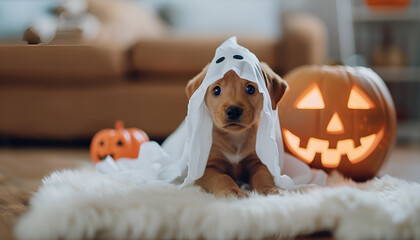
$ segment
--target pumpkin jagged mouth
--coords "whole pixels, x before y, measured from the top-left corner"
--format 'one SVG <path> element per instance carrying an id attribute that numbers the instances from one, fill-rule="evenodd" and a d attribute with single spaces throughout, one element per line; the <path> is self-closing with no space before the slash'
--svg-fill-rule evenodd
<path id="1" fill-rule="evenodd" d="M 314 160 L 316 153 L 321 153 L 321 162 L 324 167 L 331 167 L 329 168 L 337 167 L 340 163 L 342 155 L 347 155 L 349 161 L 353 164 L 357 163 L 363 160 L 374 151 L 384 135 L 384 126 L 375 134 L 373 134 L 360 138 L 360 146 L 356 147 L 352 139 L 339 140 L 335 149 L 329 149 L 329 142 L 330 141 L 311 137 L 308 141 L 306 148 L 299 147 L 300 142 L 300 138 L 295 135 L 288 130 L 283 129 L 283 134 L 286 144 L 290 150 L 290 151 L 309 164 Z"/>

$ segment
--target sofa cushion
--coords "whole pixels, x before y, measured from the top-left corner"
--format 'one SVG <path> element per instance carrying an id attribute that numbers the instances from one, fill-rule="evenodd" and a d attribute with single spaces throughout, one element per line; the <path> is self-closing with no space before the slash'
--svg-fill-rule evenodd
<path id="1" fill-rule="evenodd" d="M 140 41 L 132 48 L 132 60 L 135 69 L 141 72 L 151 72 L 180 74 L 185 73 L 198 73 L 208 63 L 213 59 L 216 48 L 227 38 L 205 38 L 193 37 L 189 38 L 173 37 L 173 38 L 149 41 L 148 40 Z M 275 66 L 275 50 L 277 47 L 277 40 L 268 38 L 239 38 L 238 43 L 246 47 L 258 57 L 260 61 L 265 61 L 271 66 Z"/>
<path id="2" fill-rule="evenodd" d="M 127 66 L 125 52 L 120 49 L 111 46 L 77 45 L 0 45 L 0 82 L 12 82 L 53 83 L 85 83 L 103 81 L 114 81 L 119 79 L 125 71 Z"/>

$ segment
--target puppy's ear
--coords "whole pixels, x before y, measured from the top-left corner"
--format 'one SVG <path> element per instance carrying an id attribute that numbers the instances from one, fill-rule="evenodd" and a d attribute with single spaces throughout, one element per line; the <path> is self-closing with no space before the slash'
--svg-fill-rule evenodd
<path id="1" fill-rule="evenodd" d="M 188 82 L 186 88 L 185 87 L 186 94 L 188 99 L 190 99 L 193 94 L 198 88 L 201 84 L 203 80 L 206 75 L 209 65 L 209 64 L 205 66 L 202 71 Z"/>
<path id="2" fill-rule="evenodd" d="M 269 67 L 266 63 L 262 62 L 260 64 L 265 80 L 266 85 L 270 95 L 272 105 L 272 109 L 275 110 L 277 107 L 278 102 L 279 102 L 288 88 L 288 86 L 286 82 Z"/>

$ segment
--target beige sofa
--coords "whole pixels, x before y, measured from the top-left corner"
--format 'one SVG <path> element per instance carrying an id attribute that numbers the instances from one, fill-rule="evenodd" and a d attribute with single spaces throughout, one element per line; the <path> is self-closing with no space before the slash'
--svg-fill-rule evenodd
<path id="1" fill-rule="evenodd" d="M 103 22 L 104 28 L 96 40 L 91 42 L 68 42 L 58 37 L 48 45 L 0 44 L 0 137 L 73 140 L 91 138 L 99 129 L 112 127 L 116 119 L 124 119 L 126 126 L 141 128 L 153 138 L 163 138 L 172 132 L 185 117 L 187 104 L 184 88 L 187 81 L 198 73 L 212 59 L 215 49 L 225 38 L 221 37 L 208 38 L 200 37 L 177 37 L 172 35 L 167 27 L 150 15 L 141 19 L 142 24 L 147 23 L 148 30 L 137 33 L 131 30 L 132 19 L 125 19 L 131 12 L 135 17 L 139 9 L 134 10 L 129 6 L 119 6 L 126 16 L 120 17 L 113 11 L 102 10 L 96 14 Z M 303 14 L 295 14 L 285 17 L 282 22 L 283 30 L 282 39 L 253 38 L 249 37 L 238 39 L 239 43 L 253 51 L 261 61 L 266 61 L 280 76 L 297 66 L 307 64 L 321 64 L 325 62 L 326 54 L 326 28 L 317 18 Z M 122 40 L 118 38 L 124 30 L 127 34 Z M 92 13 L 99 10 L 92 8 Z"/>

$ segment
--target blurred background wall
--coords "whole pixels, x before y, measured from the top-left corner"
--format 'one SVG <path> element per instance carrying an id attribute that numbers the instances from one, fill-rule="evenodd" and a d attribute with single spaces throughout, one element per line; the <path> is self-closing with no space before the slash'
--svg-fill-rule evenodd
<path id="1" fill-rule="evenodd" d="M 289 30 L 284 28 L 289 15 L 303 12 L 315 17 L 323 23 L 326 29 L 325 50 L 326 57 L 323 63 L 332 64 L 360 65 L 373 68 L 387 83 L 396 104 L 399 123 L 399 139 L 410 142 L 420 142 L 420 8 L 420 0 L 402 0 L 402 6 L 385 7 L 372 5 L 390 2 L 377 0 L 300 0 L 288 1 L 266 0 L 144 0 L 125 0 L 135 6 L 146 9 L 163 23 L 159 30 L 147 35 L 163 39 L 170 35 L 170 38 L 191 39 L 198 36 L 203 39 L 222 38 L 232 35 L 237 35 L 243 39 L 263 39 L 264 45 L 260 42 L 254 44 L 259 49 L 278 51 L 280 43 L 288 39 Z M 35 20 L 47 15 L 54 15 L 54 8 L 62 2 L 61 0 L 0 0 L 0 44 L 27 44 L 22 41 L 23 33 Z M 153 45 L 157 50 L 168 49 L 181 49 L 175 40 L 160 46 L 162 39 L 151 44 L 148 39 L 146 45 L 140 45 L 134 37 L 124 42 L 122 57 L 138 56 L 131 46 L 143 46 L 142 51 L 150 50 L 142 65 L 148 67 L 138 67 L 133 71 L 130 64 L 122 63 L 113 66 L 124 65 L 122 77 L 126 78 L 128 74 L 132 79 L 152 75 L 157 71 L 162 75 L 162 67 L 158 71 L 154 64 L 147 65 L 147 59 L 151 60 Z M 166 69 L 176 70 L 179 78 L 185 79 L 178 85 L 179 89 L 197 70 L 193 68 L 181 70 L 186 73 L 179 75 L 180 70 L 171 65 Z M 134 26 L 151 26 L 148 21 L 139 20 Z M 214 44 L 207 40 L 208 49 L 214 48 L 219 42 L 215 40 Z M 280 74 L 285 74 L 288 68 L 280 66 L 277 69 Z M 266 59 L 273 59 L 273 63 L 281 60 L 267 55 Z M 167 79 L 177 74 L 166 74 L 162 79 Z M 178 40 L 188 45 L 196 46 L 188 41 Z M 304 61 L 298 64 L 309 64 L 317 61 Z M 205 57 L 209 58 L 212 52 L 206 50 Z M 165 55 L 159 55 L 161 59 L 172 59 Z M 8 77 L 6 82 L 17 82 Z M 296 50 L 293 55 L 297 56 L 302 55 Z M 143 30 L 137 37 L 145 35 Z M 0 77 L 6 78 L 1 72 Z M 108 41 L 113 37 L 106 37 Z M 199 60 L 197 66 L 202 65 Z"/>

